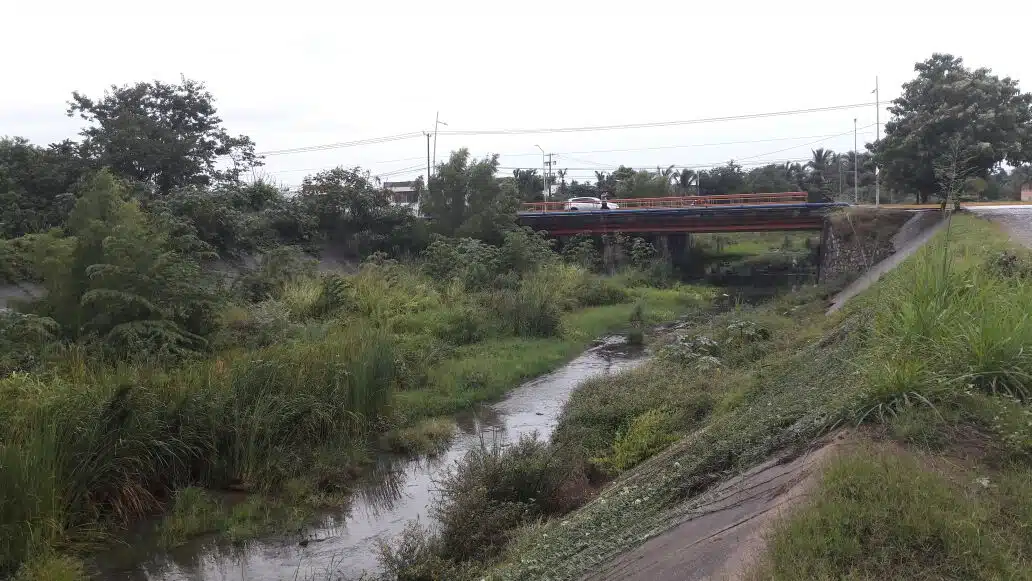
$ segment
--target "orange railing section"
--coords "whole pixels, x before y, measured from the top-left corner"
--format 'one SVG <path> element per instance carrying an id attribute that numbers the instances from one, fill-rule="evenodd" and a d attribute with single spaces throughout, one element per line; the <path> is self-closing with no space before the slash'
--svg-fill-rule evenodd
<path id="1" fill-rule="evenodd" d="M 734 205 L 793 203 L 805 203 L 807 199 L 807 192 L 788 192 L 782 193 L 744 194 L 650 198 L 609 199 L 607 202 L 617 205 L 619 210 L 660 208 L 680 208 Z M 523 203 L 522 209 L 526 212 L 542 212 L 569 211 L 569 201 L 550 201 L 544 202 Z"/>

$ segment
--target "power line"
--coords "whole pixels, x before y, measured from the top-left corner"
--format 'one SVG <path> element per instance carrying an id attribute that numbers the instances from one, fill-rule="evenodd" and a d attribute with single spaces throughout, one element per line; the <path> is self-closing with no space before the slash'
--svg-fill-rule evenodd
<path id="1" fill-rule="evenodd" d="M 271 174 L 291 173 L 313 171 L 321 171 L 340 167 L 345 164 L 337 164 L 335 165 L 323 166 L 311 168 L 298 168 L 265 172 Z M 393 163 L 408 161 L 421 160 L 425 158 L 421 156 L 404 158 L 366 162 L 367 165 Z"/>
<path id="2" fill-rule="evenodd" d="M 851 134 L 856 134 L 856 129 L 841 133 L 833 136 L 808 143 L 798 145 L 783 149 L 747 157 L 741 158 L 743 160 L 753 159 L 754 158 L 788 151 L 802 147 L 808 147 L 822 142 L 832 138 L 845 136 Z M 867 129 L 875 125 L 873 124 L 860 128 L 861 129 Z"/>
<path id="3" fill-rule="evenodd" d="M 847 110 L 868 107 L 876 103 L 852 104 L 737 115 L 683 120 L 609 125 L 550 128 L 524 129 L 458 130 L 440 131 L 441 135 L 469 136 L 484 135 L 517 135 L 543 133 L 562 133 L 647 128 L 700 124 L 796 115 L 814 113 Z M 341 142 L 260 152 L 260 155 L 273 156 L 320 151 L 384 143 L 421 137 L 424 133 L 418 131 L 346 142 Z"/>
<path id="4" fill-rule="evenodd" d="M 647 128 L 710 123 L 804 114 L 854 109 L 876 105 L 872 103 L 863 103 L 781 111 L 684 120 L 626 124 L 572 127 L 525 129 L 460 130 L 441 131 L 441 135 L 513 135 L 543 133 L 558 133 Z"/>
<path id="5" fill-rule="evenodd" d="M 590 171 L 615 170 L 621 167 L 637 170 L 652 170 L 658 167 L 663 168 L 672 166 L 676 169 L 703 169 L 723 166 L 729 161 L 722 161 L 720 162 L 715 162 L 691 164 L 654 164 L 647 166 L 642 166 L 612 165 L 604 167 L 567 167 L 561 168 L 570 171 Z M 745 163 L 740 163 L 736 160 L 729 160 L 742 167 L 760 167 L 773 164 L 778 164 L 786 162 L 795 163 L 808 161 L 812 158 L 807 157 L 805 158 L 794 158 L 790 159 L 776 158 L 761 160 L 756 160 Z M 498 170 L 533 169 L 538 169 L 533 167 L 499 166 Z"/>
<path id="6" fill-rule="evenodd" d="M 266 156 L 271 156 L 310 152 L 377 144 L 410 139 L 423 136 L 421 132 L 411 132 L 407 133 L 346 142 L 342 142 L 309 146 L 294 148 L 260 152 L 259 155 Z"/>
<path id="7" fill-rule="evenodd" d="M 816 141 L 811 142 L 777 150 L 734 159 L 733 161 L 742 165 L 740 162 L 756 159 L 804 147 L 808 147 L 834 138 L 854 134 L 853 130 L 837 134 L 824 136 Z M 566 158 L 594 165 L 603 166 L 595 169 L 607 169 L 614 164 L 606 164 L 589 160 L 566 156 Z M 672 165 L 676 167 L 715 167 L 724 164 L 723 163 L 703 164 L 696 166 L 681 166 L 678 164 L 654 164 L 659 167 L 668 167 Z M 767 160 L 759 165 L 765 165 L 772 162 L 781 161 L 779 160 Z M 871 124 L 861 129 L 868 129 L 875 124 Z M 591 168 L 581 168 L 584 169 L 593 169 Z"/>

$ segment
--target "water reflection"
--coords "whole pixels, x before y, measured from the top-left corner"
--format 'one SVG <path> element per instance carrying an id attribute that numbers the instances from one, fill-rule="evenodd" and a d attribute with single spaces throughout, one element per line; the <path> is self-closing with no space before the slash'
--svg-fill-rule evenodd
<path id="1" fill-rule="evenodd" d="M 380 456 L 368 477 L 359 484 L 349 506 L 323 513 L 306 535 L 307 546 L 299 546 L 297 538 L 272 538 L 237 546 L 208 540 L 161 552 L 145 542 L 135 544 L 118 561 L 135 563 L 131 569 L 119 569 L 100 563 L 104 570 L 99 578 L 114 580 L 151 581 L 250 579 L 256 580 L 326 578 L 331 571 L 335 577 L 357 577 L 363 570 L 376 568 L 379 543 L 398 535 L 410 521 L 419 519 L 425 522 L 435 493 L 435 486 L 448 468 L 484 439 L 511 442 L 535 431 L 547 438 L 554 428 L 563 405 L 578 384 L 590 376 L 614 372 L 640 364 L 642 352 L 629 347 L 621 338 L 609 338 L 557 371 L 527 382 L 511 392 L 507 398 L 491 406 L 480 406 L 456 415 L 456 434 L 451 447 L 437 457 L 414 459 L 390 455 Z"/>

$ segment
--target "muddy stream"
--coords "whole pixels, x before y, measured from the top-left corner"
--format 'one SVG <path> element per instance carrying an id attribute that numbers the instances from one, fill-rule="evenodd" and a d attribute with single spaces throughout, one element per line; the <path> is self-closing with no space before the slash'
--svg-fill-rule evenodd
<path id="1" fill-rule="evenodd" d="M 342 510 L 323 513 L 305 533 L 307 544 L 301 547 L 299 536 L 267 538 L 236 545 L 214 538 L 206 538 L 169 550 L 158 548 L 153 529 L 131 536 L 125 544 L 97 557 L 98 578 L 110 581 L 138 580 L 185 581 L 310 579 L 319 580 L 357 578 L 363 570 L 376 570 L 379 541 L 396 537 L 411 520 L 427 521 L 428 507 L 435 495 L 435 481 L 472 447 L 480 445 L 481 437 L 509 442 L 536 431 L 546 439 L 555 427 L 561 408 L 578 384 L 591 376 L 610 373 L 640 365 L 644 360 L 642 350 L 628 348 L 620 336 L 602 341 L 560 369 L 527 382 L 510 392 L 504 400 L 456 416 L 456 435 L 449 450 L 433 459 L 390 456 L 380 458 L 371 478 L 358 487 L 349 506 Z"/>

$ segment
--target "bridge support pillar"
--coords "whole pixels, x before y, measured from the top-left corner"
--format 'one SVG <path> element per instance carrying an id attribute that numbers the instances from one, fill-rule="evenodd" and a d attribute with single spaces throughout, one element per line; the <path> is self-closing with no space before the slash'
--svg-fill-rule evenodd
<path id="1" fill-rule="evenodd" d="M 670 264 L 677 268 L 685 267 L 690 260 L 690 250 L 692 243 L 692 239 L 690 233 L 673 233 L 660 235 L 657 239 L 657 250 L 660 256 Z"/>

